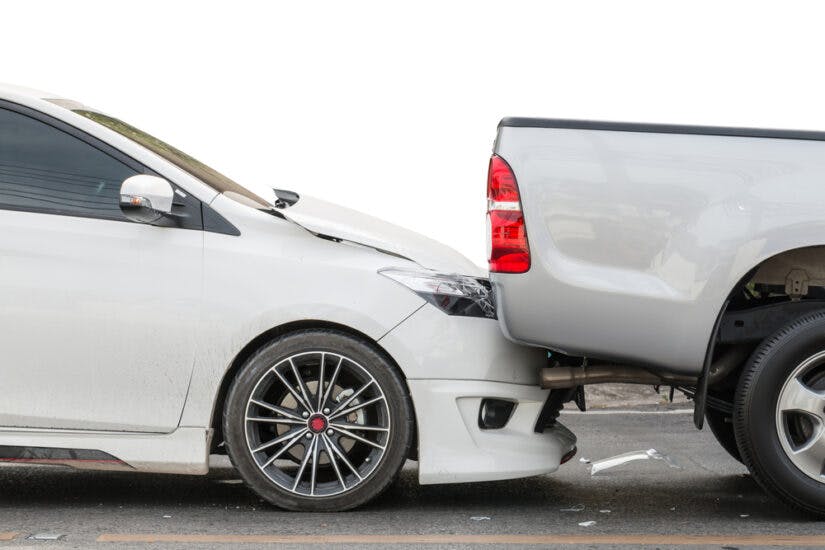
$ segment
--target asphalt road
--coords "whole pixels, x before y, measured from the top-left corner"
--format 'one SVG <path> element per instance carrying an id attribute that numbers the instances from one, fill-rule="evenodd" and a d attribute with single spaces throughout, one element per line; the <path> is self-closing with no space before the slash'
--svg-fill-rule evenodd
<path id="1" fill-rule="evenodd" d="M 608 541 L 625 542 L 626 548 L 648 543 L 653 547 L 710 547 L 745 548 L 771 544 L 825 546 L 825 524 L 798 516 L 764 495 L 739 464 L 727 456 L 708 431 L 695 432 L 689 414 L 623 413 L 602 411 L 596 414 L 563 414 L 562 421 L 579 435 L 579 455 L 554 474 L 531 479 L 462 485 L 418 486 L 414 462 L 407 465 L 400 478 L 383 497 L 357 511 L 335 514 L 284 513 L 263 503 L 238 481 L 235 472 L 224 464 L 205 477 L 195 477 L 75 471 L 61 468 L 0 466 L 0 529 L 9 540 L 0 544 L 11 548 L 38 547 L 116 548 L 135 547 L 164 535 L 169 540 L 151 544 L 159 548 L 254 547 L 287 542 L 287 547 L 324 546 L 346 547 L 402 543 L 409 547 L 464 546 L 475 542 L 493 546 L 517 543 L 548 547 L 590 548 Z M 625 452 L 652 448 L 668 456 L 681 468 L 670 467 L 665 460 L 645 459 L 592 477 L 582 458 L 599 459 Z M 62 534 L 61 541 L 30 540 L 32 534 Z"/>

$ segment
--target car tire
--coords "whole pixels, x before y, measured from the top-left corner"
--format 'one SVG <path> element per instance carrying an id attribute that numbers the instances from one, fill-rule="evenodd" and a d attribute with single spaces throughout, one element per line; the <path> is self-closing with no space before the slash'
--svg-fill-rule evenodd
<path id="1" fill-rule="evenodd" d="M 825 312 L 816 312 L 789 324 L 761 343 L 753 353 L 741 375 L 736 392 L 733 418 L 736 441 L 743 461 L 756 481 L 770 494 L 796 509 L 819 516 L 825 516 L 825 479 L 822 469 L 825 464 Z"/>
<path id="2" fill-rule="evenodd" d="M 302 330 L 279 337 L 262 348 L 243 364 L 230 387 L 223 413 L 224 436 L 229 457 L 246 483 L 261 497 L 280 508 L 299 511 L 344 511 L 361 505 L 381 494 L 396 477 L 410 452 L 414 431 L 414 415 L 408 389 L 396 366 L 379 350 L 364 339 L 336 330 Z"/>
<path id="3" fill-rule="evenodd" d="M 736 442 L 732 418 L 732 414 L 727 414 L 713 409 L 707 408 L 705 415 L 705 419 L 710 430 L 718 442 L 730 456 L 739 462 L 743 462 Z"/>

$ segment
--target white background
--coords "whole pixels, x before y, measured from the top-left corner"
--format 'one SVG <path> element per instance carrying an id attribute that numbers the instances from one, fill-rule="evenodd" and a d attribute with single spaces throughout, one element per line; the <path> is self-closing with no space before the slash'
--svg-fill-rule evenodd
<path id="1" fill-rule="evenodd" d="M 99 108 L 162 138 L 243 183 L 292 189 L 368 212 L 450 244 L 481 265 L 485 263 L 484 207 L 487 163 L 498 120 L 509 115 L 775 127 L 825 130 L 825 10 L 816 2 L 585 1 L 567 2 L 284 2 L 81 1 L 4 3 L 0 16 L 0 81 L 45 89 Z"/>

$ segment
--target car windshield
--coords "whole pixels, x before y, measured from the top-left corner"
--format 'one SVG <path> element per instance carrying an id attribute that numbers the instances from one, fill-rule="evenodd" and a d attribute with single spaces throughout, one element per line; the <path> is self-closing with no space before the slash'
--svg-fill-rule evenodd
<path id="1" fill-rule="evenodd" d="M 178 149 L 120 120 L 98 112 L 86 109 L 73 109 L 74 112 L 108 128 L 141 145 L 228 197 L 247 205 L 256 208 L 269 210 L 273 205 L 257 194 Z"/>

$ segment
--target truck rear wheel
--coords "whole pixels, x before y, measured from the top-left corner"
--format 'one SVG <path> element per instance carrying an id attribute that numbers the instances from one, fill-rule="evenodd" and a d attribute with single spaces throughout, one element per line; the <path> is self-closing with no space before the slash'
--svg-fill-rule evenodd
<path id="1" fill-rule="evenodd" d="M 758 483 L 768 492 L 793 507 L 820 516 L 825 516 L 825 312 L 817 312 L 790 323 L 760 344 L 743 371 L 737 388 L 733 418 L 736 441 L 744 463 Z"/>

